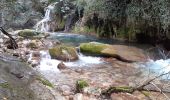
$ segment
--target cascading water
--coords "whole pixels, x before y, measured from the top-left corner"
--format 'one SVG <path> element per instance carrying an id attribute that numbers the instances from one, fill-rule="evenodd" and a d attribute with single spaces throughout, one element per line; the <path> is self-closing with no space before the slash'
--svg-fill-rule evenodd
<path id="1" fill-rule="evenodd" d="M 157 48 L 158 50 L 157 54 L 161 57 L 160 58 L 159 60 L 155 60 L 155 61 L 151 59 L 146 63 L 145 62 L 145 66 L 147 67 L 147 70 L 148 68 L 151 72 L 159 74 L 170 72 L 170 59 L 168 58 L 169 54 L 169 53 L 166 54 L 164 50 L 160 48 Z"/>
<path id="2" fill-rule="evenodd" d="M 55 6 L 58 2 L 57 2 L 55 3 L 54 3 L 48 6 L 46 10 L 45 15 L 43 19 L 37 23 L 35 27 L 37 31 L 47 32 L 50 31 L 50 25 L 52 22 L 52 11 L 54 10 Z"/>
<path id="3" fill-rule="evenodd" d="M 39 70 L 44 73 L 46 74 L 49 73 L 56 73 L 60 72 L 58 68 L 57 69 L 57 65 L 61 62 L 62 62 L 62 61 L 54 59 L 51 59 L 50 55 L 49 55 L 48 51 L 40 51 L 41 57 L 40 65 L 38 66 L 38 70 Z M 97 57 L 85 56 L 80 53 L 77 55 L 79 56 L 79 60 L 78 60 L 74 62 L 64 62 L 65 65 L 69 67 L 75 67 L 73 66 L 78 67 L 84 67 L 90 65 L 100 64 L 103 63 L 100 59 L 101 58 Z"/>

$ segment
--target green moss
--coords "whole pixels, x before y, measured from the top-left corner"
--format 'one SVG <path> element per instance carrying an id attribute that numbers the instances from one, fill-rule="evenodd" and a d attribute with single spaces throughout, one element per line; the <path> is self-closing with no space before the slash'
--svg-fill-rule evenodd
<path id="1" fill-rule="evenodd" d="M 77 58 L 78 58 L 76 50 L 74 47 L 72 47 L 64 45 L 61 45 L 57 46 L 53 48 L 49 49 L 50 56 L 54 59 L 65 60 L 67 59 L 62 58 L 62 57 L 70 55 L 70 57 L 73 57 L 73 60 Z M 71 58 L 70 60 L 72 60 Z"/>
<path id="2" fill-rule="evenodd" d="M 102 94 L 105 95 L 110 95 L 112 93 L 117 93 L 121 92 L 126 93 L 133 93 L 134 91 L 135 90 L 131 87 L 123 86 L 121 87 L 111 87 L 105 91 L 102 91 Z"/>
<path id="3" fill-rule="evenodd" d="M 57 56 L 55 55 L 60 55 L 62 53 L 61 50 L 56 47 L 54 48 L 49 49 L 49 53 L 52 58 L 55 58 Z"/>
<path id="4" fill-rule="evenodd" d="M 117 34 L 118 36 L 116 37 L 121 38 L 123 38 L 129 40 L 134 40 L 136 35 L 136 31 L 138 30 L 134 29 L 134 27 L 130 26 L 125 28 L 120 28 L 117 30 Z"/>
<path id="5" fill-rule="evenodd" d="M 22 30 L 18 32 L 18 35 L 24 37 L 30 37 L 35 36 L 40 34 L 40 32 L 37 32 L 33 30 L 27 29 L 23 30 Z"/>
<path id="6" fill-rule="evenodd" d="M 65 25 L 65 20 L 61 20 L 63 21 L 59 22 L 58 28 L 60 29 L 58 30 L 63 29 L 64 29 Z"/>
<path id="7" fill-rule="evenodd" d="M 10 86 L 7 82 L 3 82 L 5 83 L 0 83 L 0 87 L 4 88 L 8 88 L 9 90 Z"/>
<path id="8" fill-rule="evenodd" d="M 85 26 L 83 27 L 78 27 L 76 25 L 72 31 L 72 33 L 96 33 L 94 28 L 89 28 Z"/>
<path id="9" fill-rule="evenodd" d="M 101 51 L 105 49 L 105 47 L 106 49 L 108 45 L 106 44 L 99 43 L 91 42 L 89 43 L 84 43 L 80 44 L 80 48 L 81 52 L 95 54 L 101 54 Z"/>
<path id="10" fill-rule="evenodd" d="M 28 29 L 23 29 L 25 30 L 20 30 L 18 33 L 19 36 L 26 38 L 32 38 L 30 39 L 35 38 L 39 38 L 47 36 L 49 33 L 46 33 L 34 30 Z"/>
<path id="11" fill-rule="evenodd" d="M 49 81 L 48 80 L 41 77 L 39 77 L 35 78 L 43 84 L 43 85 L 48 86 L 52 88 L 54 88 L 53 84 Z"/>
<path id="12" fill-rule="evenodd" d="M 141 91 L 141 93 L 147 97 L 151 96 L 149 95 L 151 94 L 147 91 Z"/>
<path id="13" fill-rule="evenodd" d="M 87 82 L 84 80 L 78 80 L 76 83 L 77 92 L 82 92 L 82 91 L 84 88 L 89 86 Z"/>

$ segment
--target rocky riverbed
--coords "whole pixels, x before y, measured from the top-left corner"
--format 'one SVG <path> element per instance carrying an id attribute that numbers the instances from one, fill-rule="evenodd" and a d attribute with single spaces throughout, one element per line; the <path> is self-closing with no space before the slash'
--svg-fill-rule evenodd
<path id="1" fill-rule="evenodd" d="M 70 47 L 74 48 L 75 52 L 79 50 L 74 47 L 63 44 L 56 40 L 51 40 L 46 37 L 51 33 L 40 33 L 36 31 L 32 30 L 19 30 L 21 31 L 10 32 L 13 36 L 18 44 L 19 48 L 15 50 L 7 49 L 8 42 L 8 38 L 4 36 L 1 40 L 1 45 L 0 52 L 1 50 L 0 61 L 0 99 L 5 100 L 70 100 L 151 100 L 149 99 L 167 100 L 169 94 L 164 95 L 159 92 L 136 91 L 131 94 L 129 93 L 117 92 L 119 93 L 112 93 L 109 95 L 102 95 L 103 91 L 111 87 L 118 87 L 122 86 L 135 87 L 142 84 L 149 79 L 153 78 L 155 74 L 147 76 L 148 72 L 143 71 L 140 67 L 140 63 L 147 61 L 147 57 L 141 49 L 134 47 L 118 45 L 99 44 L 95 44 L 91 47 L 87 46 L 83 50 L 81 45 L 80 51 L 84 50 L 89 54 L 85 56 L 78 52 L 76 54 L 78 57 L 71 62 L 70 62 L 69 58 L 72 52 L 69 51 Z M 168 87 L 168 81 L 161 81 L 157 79 L 155 84 L 161 87 Z M 92 53 L 99 57 L 93 57 L 88 55 Z M 52 48 L 56 48 L 52 53 L 48 52 Z M 147 88 L 155 89 L 155 87 L 149 85 Z M 54 54 L 54 58 L 50 57 Z M 67 58 L 66 60 L 59 58 Z M 168 89 L 165 90 L 168 91 Z"/>

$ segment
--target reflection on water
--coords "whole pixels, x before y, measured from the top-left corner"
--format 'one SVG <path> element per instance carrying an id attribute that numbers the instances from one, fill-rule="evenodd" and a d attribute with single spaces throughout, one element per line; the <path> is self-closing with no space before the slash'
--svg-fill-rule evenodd
<path id="1" fill-rule="evenodd" d="M 92 41 L 98 42 L 111 44 L 115 43 L 116 44 L 124 44 L 124 42 L 119 40 L 120 41 L 111 39 L 105 39 L 97 38 L 93 36 L 82 35 L 78 34 L 63 33 L 55 33 L 51 34 L 52 35 L 48 38 L 53 39 L 55 39 L 53 40 L 57 39 L 63 43 L 69 44 L 72 45 L 77 46 L 81 43 L 90 42 L 94 42 Z"/>

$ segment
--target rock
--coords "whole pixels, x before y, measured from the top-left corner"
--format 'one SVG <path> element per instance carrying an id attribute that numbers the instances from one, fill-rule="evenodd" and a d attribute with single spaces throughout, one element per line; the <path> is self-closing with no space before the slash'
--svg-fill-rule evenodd
<path id="1" fill-rule="evenodd" d="M 42 19 L 44 9 L 47 5 L 48 4 L 48 0 L 32 0 L 28 1 L 16 0 L 8 1 L 4 0 L 0 0 L 0 5 L 1 3 L 0 7 L 0 9 L 1 7 L 0 12 L 3 12 L 3 16 L 0 16 L 0 24 L 6 28 L 11 28 L 15 30 L 16 29 L 33 28 L 37 22 L 41 19 Z M 17 17 L 16 15 L 17 13 Z"/>
<path id="2" fill-rule="evenodd" d="M 71 88 L 70 86 L 66 85 L 62 85 L 60 88 L 61 91 L 64 96 L 68 96 L 74 94 L 74 93 Z"/>
<path id="3" fill-rule="evenodd" d="M 52 59 L 56 59 L 66 61 L 73 61 L 78 60 L 78 55 L 75 48 L 73 47 L 62 45 L 58 45 L 60 46 L 57 46 L 53 48 L 49 49 L 50 57 L 51 55 Z"/>
<path id="4" fill-rule="evenodd" d="M 36 52 L 32 52 L 32 56 L 35 57 L 39 57 L 39 59 L 41 55 L 39 51 L 34 51 Z"/>
<path id="5" fill-rule="evenodd" d="M 35 84 L 37 88 L 33 90 L 30 86 L 36 82 L 32 81 L 34 76 L 37 77 L 38 77 L 38 73 L 36 72 L 26 64 L 22 62 L 18 59 L 15 57 L 10 56 L 6 54 L 7 55 L 1 54 L 1 56 L 3 56 L 7 59 L 5 60 L 0 59 L 0 95 L 0 99 L 3 100 L 5 97 L 10 100 L 39 100 L 38 98 L 42 97 L 39 95 L 35 95 L 35 90 L 37 94 L 41 94 L 43 92 L 41 91 L 37 91 L 40 89 L 47 91 L 48 89 L 41 83 L 40 82 Z M 48 90 L 47 95 L 48 93 L 50 97 L 51 96 Z M 48 98 L 48 97 L 46 98 L 42 98 L 48 100 Z M 12 59 L 10 60 L 6 60 L 9 59 Z M 42 87 L 39 86 L 42 85 Z M 49 99 L 49 100 L 53 100 L 51 99 Z"/>
<path id="6" fill-rule="evenodd" d="M 62 70 L 67 68 L 65 64 L 62 62 L 60 63 L 59 63 L 57 67 L 58 67 L 58 69 Z"/>
<path id="7" fill-rule="evenodd" d="M 26 45 L 27 48 L 36 49 L 38 48 L 37 44 L 35 42 L 31 42 Z"/>
<path id="8" fill-rule="evenodd" d="M 135 47 L 122 45 L 112 45 L 104 44 L 95 42 L 91 42 L 89 43 L 82 43 L 80 46 L 80 51 L 85 54 L 89 54 L 93 56 L 98 56 L 109 57 L 113 57 L 119 59 L 119 60 L 127 62 L 146 61 L 147 57 L 145 56 L 143 51 L 140 49 Z"/>
<path id="9" fill-rule="evenodd" d="M 46 48 L 40 40 L 36 39 L 36 40 L 27 41 L 27 43 L 23 44 L 23 48 L 24 47 L 31 49 L 37 49 Z"/>
<path id="10" fill-rule="evenodd" d="M 74 94 L 73 100 L 85 100 L 83 98 L 83 94 L 79 93 L 78 92 L 75 96 Z"/>
<path id="11" fill-rule="evenodd" d="M 111 100 L 140 100 L 140 99 L 133 95 L 128 93 L 121 93 L 115 94 L 117 93 L 112 93 L 111 96 Z"/>
<path id="12" fill-rule="evenodd" d="M 31 64 L 32 67 L 35 67 L 39 65 L 39 62 L 37 61 L 33 61 Z"/>
<path id="13" fill-rule="evenodd" d="M 17 52 L 13 52 L 13 54 L 11 55 L 18 57 L 21 55 Z"/>
<path id="14" fill-rule="evenodd" d="M 26 29 L 18 31 L 18 35 L 25 38 L 32 38 L 30 39 L 35 38 L 43 38 L 47 36 L 48 35 L 50 34 L 48 33 L 41 32 L 34 30 L 29 29 Z"/>

